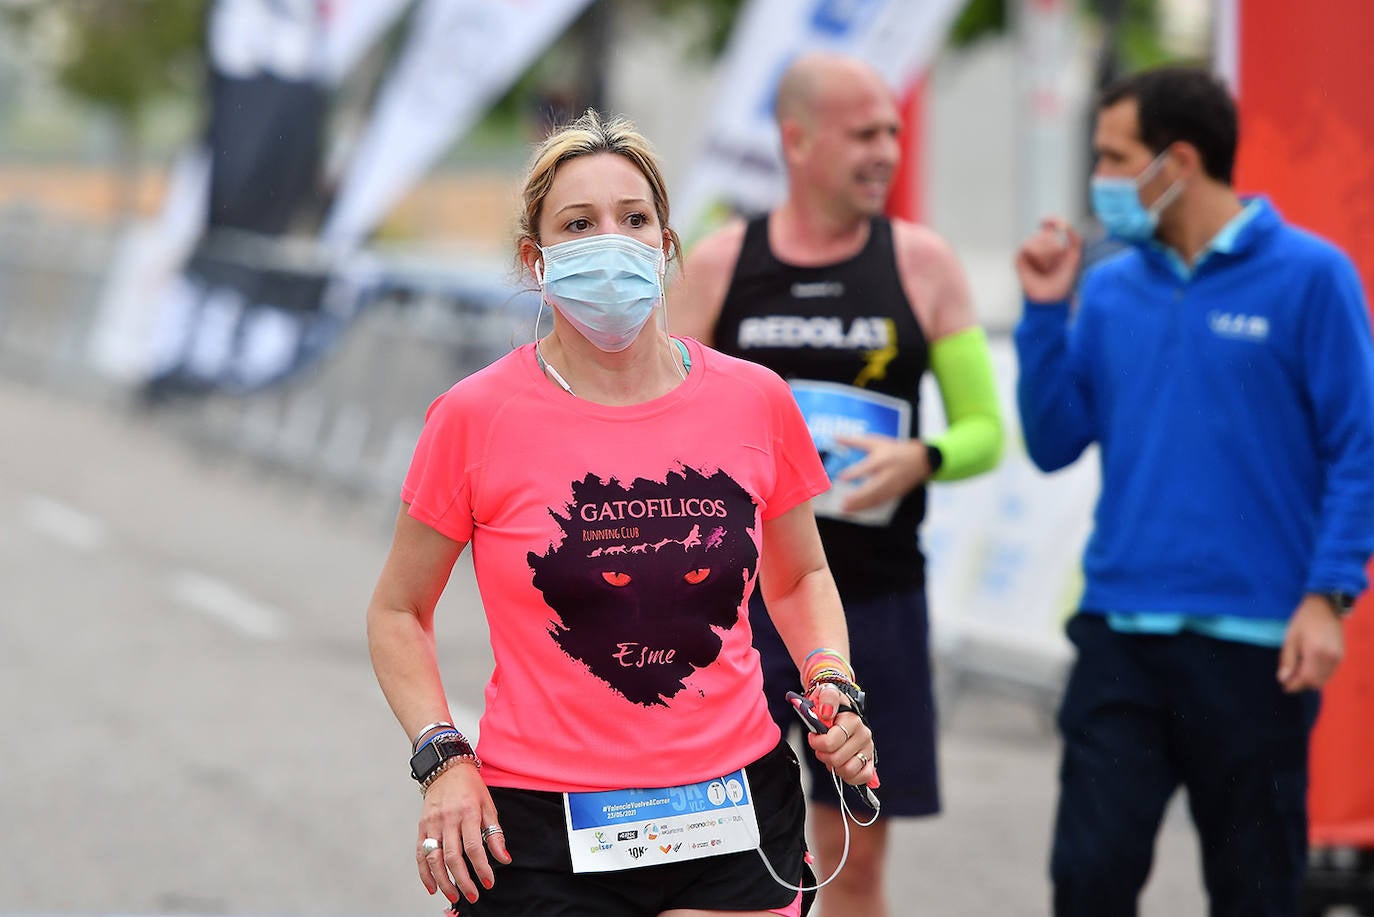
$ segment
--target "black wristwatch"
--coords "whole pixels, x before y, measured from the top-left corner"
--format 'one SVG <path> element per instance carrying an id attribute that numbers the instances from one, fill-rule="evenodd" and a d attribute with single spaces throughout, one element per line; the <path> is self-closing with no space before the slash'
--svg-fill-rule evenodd
<path id="1" fill-rule="evenodd" d="M 1338 591 L 1332 591 L 1324 595 L 1331 604 L 1339 617 L 1343 619 L 1351 613 L 1355 602 L 1355 597 L 1351 594 Z"/>
<path id="2" fill-rule="evenodd" d="M 933 444 L 924 443 L 929 467 L 929 473 L 932 477 L 939 471 L 943 464 L 944 458 L 943 454 L 939 447 Z"/>
<path id="3" fill-rule="evenodd" d="M 430 775 L 434 773 L 445 760 L 458 757 L 469 757 L 477 764 L 477 758 L 469 742 L 460 734 L 442 735 L 438 738 L 423 745 L 410 759 L 411 777 L 422 784 Z"/>

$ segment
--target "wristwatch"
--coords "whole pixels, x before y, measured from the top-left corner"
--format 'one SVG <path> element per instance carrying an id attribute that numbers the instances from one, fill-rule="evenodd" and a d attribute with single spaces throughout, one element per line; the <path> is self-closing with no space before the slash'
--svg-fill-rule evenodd
<path id="1" fill-rule="evenodd" d="M 417 781 L 423 784 L 440 766 L 445 761 L 452 758 L 466 757 L 472 759 L 479 769 L 481 765 L 470 744 L 461 734 L 445 735 L 427 743 L 417 750 L 410 760 L 411 776 Z"/>
<path id="2" fill-rule="evenodd" d="M 1338 591 L 1325 593 L 1325 596 L 1336 612 L 1339 618 L 1344 618 L 1350 614 L 1353 608 L 1355 601 L 1355 597 L 1351 594 Z"/>
<path id="3" fill-rule="evenodd" d="M 944 458 L 943 453 L 939 447 L 933 444 L 925 443 L 925 446 L 929 469 L 929 474 L 932 476 L 940 470 L 943 464 Z"/>

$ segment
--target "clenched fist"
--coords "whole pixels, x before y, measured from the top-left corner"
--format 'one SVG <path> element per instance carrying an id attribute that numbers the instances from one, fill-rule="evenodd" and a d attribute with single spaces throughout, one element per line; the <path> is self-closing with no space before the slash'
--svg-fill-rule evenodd
<path id="1" fill-rule="evenodd" d="M 1026 241 L 1017 253 L 1015 265 L 1024 296 L 1032 302 L 1046 303 L 1063 301 L 1069 297 L 1082 260 L 1082 239 L 1064 219 L 1048 218 L 1041 222 L 1040 229 Z"/>

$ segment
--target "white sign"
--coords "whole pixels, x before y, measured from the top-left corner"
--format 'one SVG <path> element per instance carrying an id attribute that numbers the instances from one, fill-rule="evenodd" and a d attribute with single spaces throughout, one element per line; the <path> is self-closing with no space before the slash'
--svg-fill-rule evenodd
<path id="1" fill-rule="evenodd" d="M 981 645 L 1025 658 L 1029 663 L 1061 663 L 1071 656 L 1062 625 L 1082 594 L 1081 555 L 1089 534 L 1100 485 L 1100 472 L 1095 445 L 1069 467 L 1048 475 L 1035 468 L 1026 454 L 1015 399 L 1016 361 L 1011 341 L 997 336 L 989 340 L 999 390 L 1006 447 L 1001 463 L 992 472 L 961 482 L 933 484 L 929 489 L 928 517 L 922 528 L 922 542 L 928 561 L 929 598 L 935 643 L 958 662 L 961 647 Z M 929 377 L 922 398 L 922 434 L 943 428 L 937 387 Z"/>

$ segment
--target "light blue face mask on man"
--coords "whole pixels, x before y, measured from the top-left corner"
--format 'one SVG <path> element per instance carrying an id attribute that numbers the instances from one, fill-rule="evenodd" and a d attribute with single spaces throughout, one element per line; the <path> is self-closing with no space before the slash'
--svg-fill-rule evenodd
<path id="1" fill-rule="evenodd" d="M 1183 191 L 1181 181 L 1176 181 L 1147 209 L 1139 198 L 1139 187 L 1153 178 L 1159 172 L 1168 150 L 1161 152 L 1136 178 L 1093 177 L 1090 184 L 1092 209 L 1109 234 L 1124 241 L 1133 242 L 1151 238 L 1156 230 L 1161 212 Z"/>
<path id="2" fill-rule="evenodd" d="M 544 268 L 537 275 L 544 298 L 558 309 L 581 334 L 602 351 L 612 353 L 622 351 L 633 342 L 662 298 L 662 274 L 664 259 L 662 250 L 624 235 L 604 234 L 563 242 L 540 249 Z"/>

